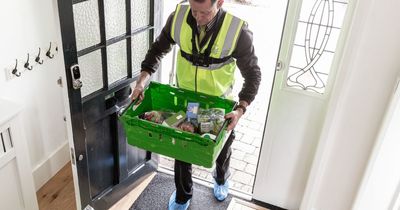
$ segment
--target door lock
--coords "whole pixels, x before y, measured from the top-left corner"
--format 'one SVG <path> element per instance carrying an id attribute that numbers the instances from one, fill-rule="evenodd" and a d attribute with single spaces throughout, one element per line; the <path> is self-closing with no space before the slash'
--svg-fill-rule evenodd
<path id="1" fill-rule="evenodd" d="M 80 89 L 82 87 L 82 83 L 80 79 L 81 78 L 80 69 L 78 64 L 75 64 L 70 67 L 72 79 L 72 84 L 74 89 Z"/>

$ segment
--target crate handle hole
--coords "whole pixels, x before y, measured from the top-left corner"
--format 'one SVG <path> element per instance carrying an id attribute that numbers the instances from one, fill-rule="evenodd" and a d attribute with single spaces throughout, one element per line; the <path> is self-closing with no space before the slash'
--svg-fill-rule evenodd
<path id="1" fill-rule="evenodd" d="M 152 133 L 150 132 L 148 133 L 149 137 L 152 137 Z"/>
<path id="2" fill-rule="evenodd" d="M 162 141 L 162 134 L 159 134 L 159 140 Z"/>

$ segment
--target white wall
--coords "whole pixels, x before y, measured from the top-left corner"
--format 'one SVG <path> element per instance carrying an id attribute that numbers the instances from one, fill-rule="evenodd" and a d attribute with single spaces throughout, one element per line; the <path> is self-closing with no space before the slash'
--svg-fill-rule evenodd
<path id="1" fill-rule="evenodd" d="M 24 132 L 28 142 L 30 159 L 35 180 L 36 189 L 40 188 L 43 184 L 69 160 L 65 123 L 63 119 L 64 115 L 64 108 L 62 96 L 62 88 L 57 85 L 57 80 L 63 72 L 64 67 L 62 51 L 56 55 L 54 59 L 45 59 L 44 65 L 36 65 L 32 71 L 26 71 L 18 78 L 7 80 L 5 73 L 5 69 L 13 68 L 15 64 L 15 58 L 19 60 L 18 69 L 23 71 L 23 64 L 27 58 L 27 53 L 31 54 L 31 64 L 35 63 L 33 59 L 37 54 L 40 46 L 42 49 L 42 57 L 45 57 L 45 52 L 49 46 L 50 42 L 56 42 L 61 47 L 61 41 L 58 15 L 57 0 L 42 0 L 38 1 L 24 0 L 16 0 L 12 1 L 1 1 L 0 10 L 0 98 L 5 98 L 25 106 L 22 115 L 24 128 L 19 131 Z"/>
<path id="2" fill-rule="evenodd" d="M 397 76 L 400 71 L 400 26 L 398 22 L 400 15 L 397 10 L 400 6 L 400 1 L 386 0 L 358 0 L 353 20 L 339 73 L 332 96 L 317 152 L 303 201 L 301 209 L 326 210 L 350 210 L 353 203 L 381 124 L 388 103 L 394 88 Z"/>
<path id="3" fill-rule="evenodd" d="M 400 90 L 397 86 L 397 90 L 387 111 L 384 122 L 381 127 L 380 132 L 371 157 L 369 161 L 368 167 L 361 186 L 359 190 L 355 204 L 353 206 L 353 210 L 393 209 L 394 204 L 400 192 L 400 167 L 398 167 L 400 160 L 400 132 L 399 128 L 400 122 Z"/>

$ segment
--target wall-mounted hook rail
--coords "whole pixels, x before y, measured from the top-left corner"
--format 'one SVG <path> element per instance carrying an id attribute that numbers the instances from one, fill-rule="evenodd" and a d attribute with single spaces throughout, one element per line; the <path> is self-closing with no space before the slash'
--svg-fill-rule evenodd
<path id="1" fill-rule="evenodd" d="M 25 64 L 24 63 L 24 68 L 29 69 L 27 70 L 32 70 L 33 68 L 32 64 L 30 67 L 29 60 L 29 52 L 27 55 L 27 60 Z"/>
<path id="2" fill-rule="evenodd" d="M 43 64 L 44 60 L 40 58 L 41 50 L 40 46 L 39 48 L 39 52 L 35 59 L 35 63 L 36 62 L 40 64 Z"/>
<path id="3" fill-rule="evenodd" d="M 18 59 L 16 59 L 16 64 L 14 68 L 11 73 L 18 77 L 22 76 L 21 75 L 21 72 L 18 72 L 18 68 L 17 70 L 18 64 Z"/>
<path id="4" fill-rule="evenodd" d="M 50 41 L 50 45 L 48 51 L 46 52 L 46 56 L 52 59 L 53 57 L 54 59 L 54 54 L 51 54 L 52 44 Z M 56 50 L 59 50 L 57 48 L 56 46 Z"/>

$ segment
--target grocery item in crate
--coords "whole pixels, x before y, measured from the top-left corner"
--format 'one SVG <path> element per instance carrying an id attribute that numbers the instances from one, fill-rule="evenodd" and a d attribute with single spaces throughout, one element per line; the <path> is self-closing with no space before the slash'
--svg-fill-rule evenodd
<path id="1" fill-rule="evenodd" d="M 201 137 L 210 139 L 215 140 L 216 138 L 216 136 L 210 133 L 205 133 L 201 135 Z"/>
<path id="2" fill-rule="evenodd" d="M 212 134 L 217 135 L 223 125 L 223 124 L 225 120 L 224 116 L 225 114 L 225 110 L 220 108 L 211 108 L 209 109 L 200 109 L 198 114 L 198 118 L 199 128 L 200 134 L 206 133 L 210 133 Z"/>
<path id="3" fill-rule="evenodd" d="M 199 103 L 195 102 L 189 102 L 187 106 L 187 110 L 186 114 L 188 119 L 188 121 L 190 121 L 194 119 L 198 120 L 197 119 L 197 117 L 199 109 Z"/>
<path id="4" fill-rule="evenodd" d="M 171 116 L 171 113 L 164 112 L 158 111 L 156 111 L 152 110 L 154 111 L 149 111 L 144 113 L 139 116 L 139 118 L 156 123 L 161 124 L 167 117 Z"/>
<path id="5" fill-rule="evenodd" d="M 180 111 L 176 113 L 164 120 L 163 125 L 171 127 L 175 127 L 179 125 L 179 124 L 185 120 L 186 116 L 185 112 L 184 111 Z"/>
<path id="6" fill-rule="evenodd" d="M 181 130 L 186 131 L 191 133 L 195 133 L 195 126 L 190 122 L 186 121 L 184 122 L 183 122 L 177 127 Z"/>

